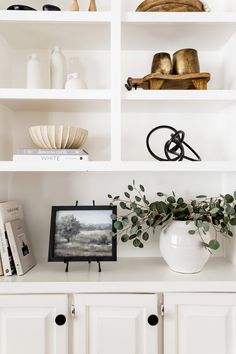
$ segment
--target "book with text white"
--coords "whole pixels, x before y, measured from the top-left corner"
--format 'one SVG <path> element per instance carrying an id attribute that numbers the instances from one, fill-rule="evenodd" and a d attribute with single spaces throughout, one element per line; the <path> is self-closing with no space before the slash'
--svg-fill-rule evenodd
<path id="1" fill-rule="evenodd" d="M 36 161 L 34 162 L 40 161 L 45 162 L 43 161 L 58 162 L 79 162 L 88 161 L 88 155 L 41 155 L 29 155 L 25 154 L 21 155 L 15 154 L 13 156 L 13 161 L 29 162 Z"/>
<path id="2" fill-rule="evenodd" d="M 29 238 L 27 235 L 26 230 L 24 219 L 18 219 L 16 220 L 10 221 L 5 224 L 12 253 L 14 261 L 16 267 L 17 275 L 23 275 L 29 270 L 36 264 L 32 249 Z"/>
<path id="3" fill-rule="evenodd" d="M 4 275 L 13 275 L 16 271 L 14 262 L 8 239 L 8 237 L 5 226 L 5 223 L 16 219 L 23 219 L 24 215 L 23 212 L 23 208 L 21 203 L 17 201 L 8 201 L 6 202 L 1 202 L 0 205 L 0 251 L 2 262 L 3 271 Z"/>

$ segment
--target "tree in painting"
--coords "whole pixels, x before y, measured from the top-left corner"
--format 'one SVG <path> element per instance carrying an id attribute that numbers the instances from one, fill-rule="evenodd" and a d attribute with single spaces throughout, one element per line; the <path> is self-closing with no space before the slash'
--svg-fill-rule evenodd
<path id="1" fill-rule="evenodd" d="M 67 240 L 67 242 L 70 242 L 71 238 L 79 234 L 80 230 L 80 222 L 73 216 L 75 215 L 67 215 L 62 217 L 60 223 L 57 224 L 56 232 L 59 234 L 57 235 L 59 235 Z"/>

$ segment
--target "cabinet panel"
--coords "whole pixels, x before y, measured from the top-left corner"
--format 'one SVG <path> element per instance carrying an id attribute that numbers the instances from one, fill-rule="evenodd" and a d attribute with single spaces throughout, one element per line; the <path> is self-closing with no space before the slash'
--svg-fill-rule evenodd
<path id="1" fill-rule="evenodd" d="M 236 350 L 235 323 L 236 325 L 236 294 L 188 294 L 169 294 L 165 296 L 164 344 L 165 354 L 207 354 L 211 353 L 218 354 L 235 354 Z"/>
<path id="2" fill-rule="evenodd" d="M 58 314 L 64 314 L 67 318 L 68 306 L 66 296 L 55 295 L 26 295 L 22 296 L 14 295 L 5 296 L 1 295 L 0 300 L 0 354 L 7 354 L 68 354 L 67 321 L 62 327 L 55 324 L 55 319 Z"/>
<path id="3" fill-rule="evenodd" d="M 157 341 L 158 327 L 149 325 L 147 320 L 149 315 L 157 313 L 157 295 L 86 295 L 84 294 L 75 296 L 75 300 L 76 314 L 74 330 L 74 342 L 75 354 L 148 354 L 157 353 Z"/>

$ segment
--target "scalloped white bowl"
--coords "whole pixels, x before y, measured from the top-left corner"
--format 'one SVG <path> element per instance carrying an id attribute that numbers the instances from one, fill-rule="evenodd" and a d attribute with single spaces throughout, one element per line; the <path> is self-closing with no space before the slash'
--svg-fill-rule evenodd
<path id="1" fill-rule="evenodd" d="M 82 147 L 86 140 L 88 133 L 88 131 L 79 127 L 66 126 L 60 125 L 44 125 L 40 126 L 33 126 L 29 128 L 29 133 L 32 140 L 35 145 L 40 148 L 47 149 L 78 149 Z"/>

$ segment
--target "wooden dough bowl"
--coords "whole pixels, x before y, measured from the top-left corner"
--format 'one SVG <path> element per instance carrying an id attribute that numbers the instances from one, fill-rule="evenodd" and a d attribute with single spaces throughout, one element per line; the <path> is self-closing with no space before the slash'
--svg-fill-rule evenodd
<path id="1" fill-rule="evenodd" d="M 136 11 L 141 12 L 205 12 L 203 3 L 199 0 L 146 0 L 140 4 L 137 8 Z"/>
<path id="2" fill-rule="evenodd" d="M 142 78 L 128 78 L 126 88 L 129 90 L 140 87 L 146 90 L 187 90 L 191 89 L 202 90 L 207 90 L 207 84 L 210 79 L 210 73 L 196 73 L 180 75 L 167 75 L 155 73 L 156 74 L 150 74 Z"/>

